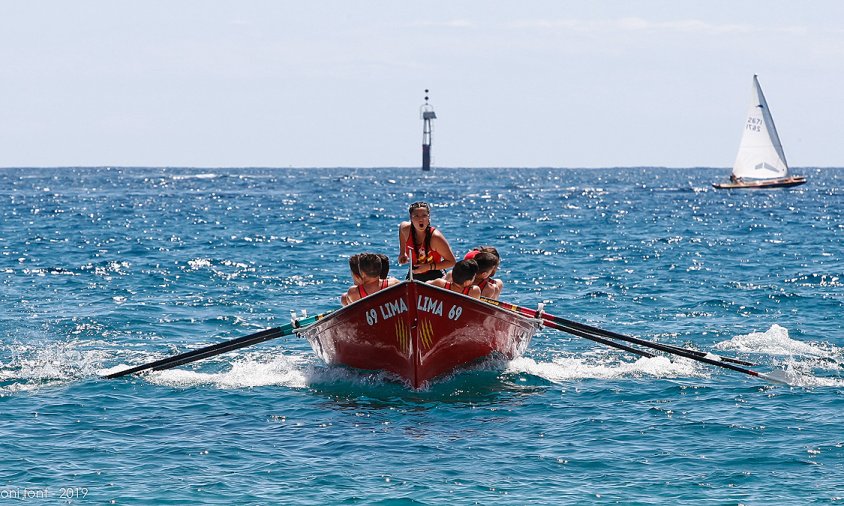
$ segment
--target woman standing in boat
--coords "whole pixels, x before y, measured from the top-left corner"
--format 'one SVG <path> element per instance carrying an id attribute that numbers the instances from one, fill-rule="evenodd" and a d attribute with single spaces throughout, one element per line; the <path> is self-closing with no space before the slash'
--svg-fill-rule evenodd
<path id="1" fill-rule="evenodd" d="M 409 207 L 410 221 L 402 222 L 399 227 L 399 244 L 400 250 L 398 259 L 399 265 L 412 261 L 414 279 L 421 281 L 427 281 L 445 276 L 444 270 L 456 265 L 454 254 L 448 242 L 442 233 L 430 224 L 430 206 L 424 202 L 416 202 Z"/>

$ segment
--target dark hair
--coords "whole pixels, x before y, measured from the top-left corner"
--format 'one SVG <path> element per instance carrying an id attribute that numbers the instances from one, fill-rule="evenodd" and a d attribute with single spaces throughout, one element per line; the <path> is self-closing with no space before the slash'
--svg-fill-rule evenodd
<path id="1" fill-rule="evenodd" d="M 371 253 L 364 253 L 359 255 L 359 267 L 360 273 L 372 277 L 377 277 L 380 275 L 382 267 L 380 258 L 377 254 Z"/>
<path id="2" fill-rule="evenodd" d="M 412 216 L 413 211 L 416 209 L 423 208 L 427 210 L 430 214 L 430 207 L 428 203 L 422 201 L 418 201 L 411 204 L 409 208 L 409 214 Z"/>
<path id="3" fill-rule="evenodd" d="M 377 254 L 381 261 L 381 271 L 379 275 L 380 279 L 387 279 L 389 272 L 390 268 L 389 259 L 387 255 L 381 254 Z"/>
<path id="4" fill-rule="evenodd" d="M 425 229 L 424 247 L 426 252 L 430 252 L 431 248 L 430 245 L 433 232 L 429 222 Z M 430 207 L 428 203 L 420 201 L 410 205 L 409 209 L 409 213 L 412 219 L 414 209 L 425 208 L 430 215 Z M 416 237 L 412 223 L 408 234 L 412 242 L 413 250 L 418 252 L 419 246 L 417 243 Z"/>
<path id="5" fill-rule="evenodd" d="M 482 246 L 478 248 L 477 248 L 480 252 L 485 253 L 490 253 L 495 256 L 498 262 L 500 263 L 500 256 L 496 248 L 492 246 Z"/>
<path id="6" fill-rule="evenodd" d="M 487 252 L 480 252 L 472 258 L 478 265 L 478 272 L 485 272 L 490 271 L 495 268 L 498 264 L 498 258 L 491 253 Z"/>
<path id="7" fill-rule="evenodd" d="M 472 259 L 467 260 L 462 260 L 456 263 L 452 271 L 452 278 L 454 283 L 461 285 L 467 281 L 473 280 L 478 271 L 478 263 Z"/>
<path id="8" fill-rule="evenodd" d="M 349 257 L 349 266 L 351 271 L 353 275 L 360 277 L 360 273 L 359 262 L 360 255 L 356 254 Z"/>

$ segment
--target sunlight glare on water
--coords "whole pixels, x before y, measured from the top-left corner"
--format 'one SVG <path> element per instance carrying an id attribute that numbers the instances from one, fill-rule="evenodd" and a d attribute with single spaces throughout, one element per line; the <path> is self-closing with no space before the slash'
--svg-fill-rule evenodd
<path id="1" fill-rule="evenodd" d="M 753 192 L 714 191 L 710 183 L 725 177 L 722 169 L 436 169 L 426 176 L 409 169 L 65 169 L 0 170 L 0 404 L 0 490 L 47 489 L 56 497 L 60 487 L 86 487 L 91 503 L 139 504 L 416 503 L 657 503 L 794 504 L 835 502 L 844 495 L 844 446 L 838 421 L 842 408 L 842 253 L 844 169 L 805 170 L 809 183 L 796 189 Z M 415 391 L 388 373 L 324 366 L 301 337 L 289 336 L 171 370 L 107 381 L 101 375 L 289 322 L 291 309 L 314 314 L 335 308 L 349 284 L 348 256 L 367 250 L 389 254 L 398 278 L 396 226 L 416 199 L 432 202 L 432 219 L 459 255 L 482 243 L 495 245 L 502 255 L 503 300 L 535 308 L 542 301 L 549 313 L 643 339 L 745 359 L 761 372 L 781 371 L 791 387 L 674 356 L 638 357 L 550 329 L 538 332 L 524 357 L 508 362 L 491 359 L 437 379 Z"/>

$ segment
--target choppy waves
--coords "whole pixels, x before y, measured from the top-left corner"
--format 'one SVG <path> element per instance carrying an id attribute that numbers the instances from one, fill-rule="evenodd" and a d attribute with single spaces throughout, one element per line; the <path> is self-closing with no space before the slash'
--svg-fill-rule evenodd
<path id="1" fill-rule="evenodd" d="M 149 384 L 183 388 L 206 386 L 229 389 L 277 386 L 298 389 L 331 384 L 343 384 L 364 386 L 400 384 L 400 380 L 389 373 L 373 373 L 319 364 L 312 354 L 272 349 L 221 355 L 200 364 L 171 370 L 144 373 L 140 378 Z M 3 346 L 4 361 L 0 362 L 0 395 L 67 385 L 74 382 L 98 380 L 106 375 L 163 358 L 162 354 L 140 349 L 119 349 L 105 341 L 74 340 L 65 342 L 48 342 L 36 344 L 11 343 Z M 576 354 L 559 353 L 546 362 L 527 356 L 507 362 L 493 359 L 458 371 L 433 383 L 448 382 L 461 375 L 470 375 L 479 371 L 499 372 L 506 375 L 530 375 L 559 385 L 586 379 L 606 380 L 643 379 L 709 378 L 714 374 L 735 374 L 685 358 L 667 355 L 632 360 L 618 353 L 597 349 Z M 841 349 L 826 342 L 804 342 L 790 338 L 787 329 L 775 324 L 768 331 L 739 335 L 715 344 L 713 349 L 758 361 L 766 373 L 769 369 L 782 370 L 790 386 L 807 387 L 844 387 L 844 380 L 836 376 L 844 367 L 844 354 Z"/>
<path id="2" fill-rule="evenodd" d="M 314 504 L 354 502 L 606 503 L 798 503 L 836 500 L 844 455 L 838 420 L 844 406 L 841 269 L 844 170 L 806 170 L 810 182 L 796 189 L 746 193 L 713 191 L 710 185 L 727 171 L 706 169 L 492 170 L 436 169 L 426 176 L 407 169 L 67 169 L 0 169 L 0 404 L 0 480 L 11 487 L 86 484 L 98 503 L 138 504 L 166 502 L 266 504 L 288 499 Z M 106 381 L 102 375 L 288 322 L 290 312 L 332 310 L 349 284 L 347 256 L 367 250 L 397 254 L 395 227 L 417 199 L 433 203 L 432 219 L 458 254 L 482 243 L 499 248 L 505 301 L 533 307 L 541 301 L 552 314 L 655 341 L 749 360 L 754 371 L 786 379 L 790 387 L 668 354 L 644 359 L 545 329 L 536 336 L 524 357 L 508 362 L 492 359 L 436 379 L 417 392 L 389 374 L 322 365 L 302 339 L 280 340 L 169 370 Z"/>

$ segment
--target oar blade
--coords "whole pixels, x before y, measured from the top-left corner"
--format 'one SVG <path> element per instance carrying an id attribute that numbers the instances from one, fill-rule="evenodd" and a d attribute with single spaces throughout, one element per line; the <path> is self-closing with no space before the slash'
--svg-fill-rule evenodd
<path id="1" fill-rule="evenodd" d="M 793 386 L 791 379 L 786 371 L 780 369 L 776 369 L 768 373 L 758 373 L 759 377 L 768 381 L 772 383 L 790 386 Z"/>

